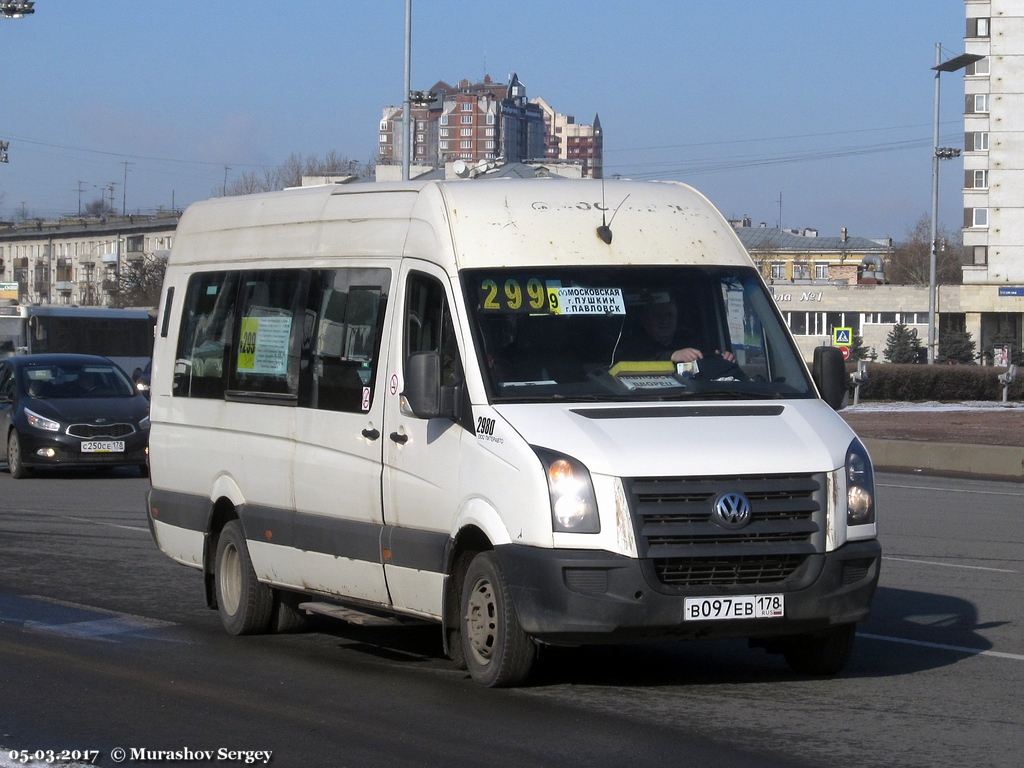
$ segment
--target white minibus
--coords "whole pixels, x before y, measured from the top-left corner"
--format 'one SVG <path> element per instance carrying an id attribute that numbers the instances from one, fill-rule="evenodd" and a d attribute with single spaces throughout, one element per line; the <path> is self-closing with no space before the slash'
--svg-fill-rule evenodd
<path id="1" fill-rule="evenodd" d="M 203 572 L 206 600 L 234 635 L 292 630 L 314 613 L 360 622 L 435 621 L 446 653 L 483 686 L 522 684 L 541 646 L 740 637 L 784 657 L 794 670 L 814 675 L 837 674 L 850 656 L 856 624 L 868 614 L 880 567 L 871 458 L 838 413 L 848 389 L 840 350 L 822 346 L 808 369 L 759 273 L 727 221 L 701 194 L 681 183 L 548 179 L 327 185 L 193 204 L 180 219 L 163 289 L 152 368 L 150 525 L 157 546 L 174 560 Z"/>

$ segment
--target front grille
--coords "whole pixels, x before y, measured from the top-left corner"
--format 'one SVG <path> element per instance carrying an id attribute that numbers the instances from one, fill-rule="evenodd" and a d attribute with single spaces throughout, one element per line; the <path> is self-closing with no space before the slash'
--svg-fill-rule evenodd
<path id="1" fill-rule="evenodd" d="M 121 438 L 133 434 L 136 429 L 129 423 L 105 424 L 87 424 L 81 423 L 70 425 L 67 430 L 67 435 L 83 439 L 112 438 Z"/>
<path id="2" fill-rule="evenodd" d="M 735 586 L 755 584 L 779 584 L 791 578 L 809 556 L 824 551 L 825 514 L 827 510 L 825 475 L 720 476 L 697 478 L 637 478 L 624 480 L 636 525 L 639 556 L 652 565 L 656 579 L 666 587 Z M 713 522 L 713 506 L 722 493 L 742 492 L 751 504 L 751 523 L 738 530 L 729 530 Z"/>
<path id="3" fill-rule="evenodd" d="M 748 585 L 771 584 L 786 580 L 804 561 L 805 555 L 767 555 L 711 558 L 669 559 L 655 559 L 655 570 L 661 583 L 670 586 L 682 587 L 712 585 Z"/>

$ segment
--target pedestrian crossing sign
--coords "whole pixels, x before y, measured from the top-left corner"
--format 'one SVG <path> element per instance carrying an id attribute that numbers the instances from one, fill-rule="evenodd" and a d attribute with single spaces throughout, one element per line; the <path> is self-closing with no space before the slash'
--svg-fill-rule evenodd
<path id="1" fill-rule="evenodd" d="M 833 331 L 833 346 L 852 346 L 852 328 L 848 327 L 836 327 Z"/>

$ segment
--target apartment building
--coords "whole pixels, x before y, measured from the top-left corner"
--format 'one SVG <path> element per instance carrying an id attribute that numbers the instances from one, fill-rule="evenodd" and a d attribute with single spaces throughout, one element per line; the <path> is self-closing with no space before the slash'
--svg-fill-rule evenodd
<path id="1" fill-rule="evenodd" d="M 976 285 L 986 298 L 980 312 L 967 323 L 977 329 L 977 336 L 986 346 L 994 340 L 1012 339 L 1019 351 L 1022 337 L 1021 305 L 1024 300 L 1024 4 L 1019 0 L 966 0 L 965 53 L 983 56 L 964 70 L 964 206 L 963 239 L 969 262 L 963 266 L 964 289 Z"/>
<path id="2" fill-rule="evenodd" d="M 1024 4 L 1018 0 L 966 0 L 965 51 L 985 57 L 969 66 L 965 72 L 964 220 L 963 238 L 972 258 L 963 271 L 965 284 L 1024 284 Z"/>
<path id="3" fill-rule="evenodd" d="M 118 291 L 118 276 L 126 266 L 144 259 L 166 256 L 170 250 L 179 215 L 176 211 L 147 216 L 132 215 L 97 218 L 87 217 L 7 223 L 0 222 L 0 299 L 6 303 L 75 304 L 86 306 L 109 306 Z"/>
<path id="4" fill-rule="evenodd" d="M 487 76 L 477 84 L 465 79 L 453 86 L 441 80 L 427 91 L 413 92 L 410 104 L 411 132 L 404 129 L 403 107 L 385 106 L 380 123 L 378 163 L 382 165 L 401 164 L 406 141 L 410 140 L 411 165 L 439 168 L 458 160 L 470 163 L 500 160 L 510 163 L 548 159 L 581 162 L 585 176 L 599 178 L 603 162 L 603 144 L 599 121 L 593 126 L 576 125 L 574 117 L 558 114 L 541 99 L 529 100 L 524 83 L 513 72 L 507 84 L 498 83 Z"/>

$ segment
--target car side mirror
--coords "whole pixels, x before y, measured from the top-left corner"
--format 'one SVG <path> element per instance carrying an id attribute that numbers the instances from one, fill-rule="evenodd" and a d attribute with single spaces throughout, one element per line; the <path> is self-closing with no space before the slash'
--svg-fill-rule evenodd
<path id="1" fill-rule="evenodd" d="M 812 377 L 823 399 L 829 406 L 838 411 L 843 408 L 847 394 L 847 384 L 845 366 L 845 360 L 841 351 L 837 347 L 821 346 L 814 349 L 812 367 Z"/>

